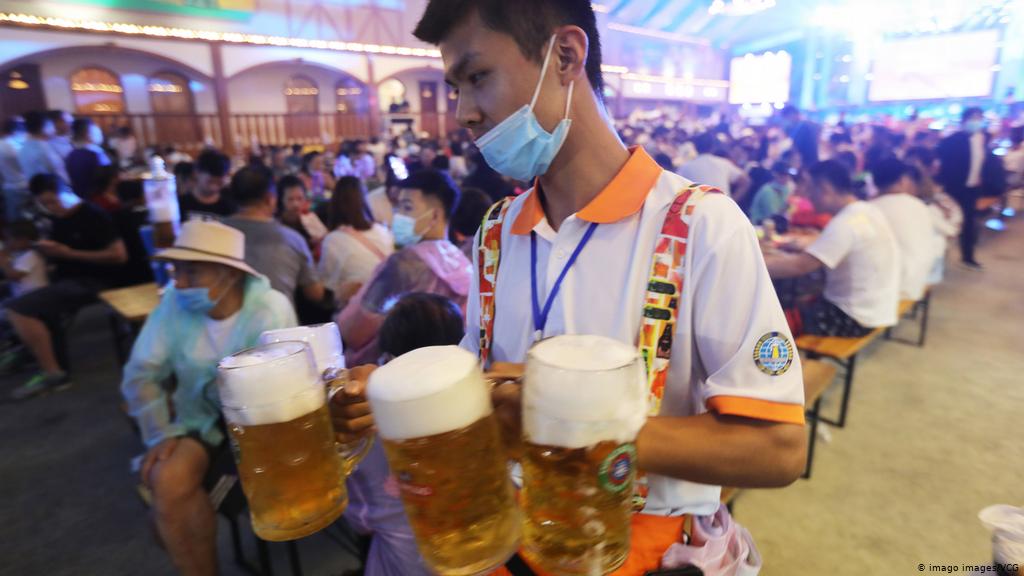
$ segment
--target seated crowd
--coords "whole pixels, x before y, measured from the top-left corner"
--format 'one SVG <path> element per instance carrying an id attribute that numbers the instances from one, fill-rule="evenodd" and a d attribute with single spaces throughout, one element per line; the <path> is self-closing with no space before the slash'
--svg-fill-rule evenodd
<path id="1" fill-rule="evenodd" d="M 489 207 L 530 185 L 505 178 L 487 166 L 467 135 L 459 131 L 442 140 L 419 138 L 410 131 L 387 140 L 344 141 L 332 155 L 321 148 L 271 146 L 252 150 L 243 162 L 208 146 L 193 158 L 170 147 L 143 152 L 127 127 L 107 137 L 93 121 L 52 110 L 6 120 L 0 150 L 5 222 L 0 267 L 11 289 L 4 305 L 8 328 L 0 369 L 10 371 L 33 362 L 39 371 L 12 393 L 20 400 L 70 386 L 65 339 L 70 320 L 104 290 L 154 281 L 153 266 L 171 265 L 171 280 L 137 340 L 123 374 L 122 391 L 148 450 L 141 466 L 142 483 L 151 491 L 157 532 L 176 566 L 189 575 L 215 572 L 214 509 L 207 494 L 231 464 L 214 384 L 217 360 L 254 344 L 262 330 L 333 321 L 340 327 L 349 366 L 381 362 L 421 346 L 459 342 L 473 273 L 474 237 Z M 963 161 L 963 144 L 979 138 L 980 109 L 965 110 L 962 130 L 944 140 L 918 122 L 836 125 L 825 138 L 820 127 L 789 107 L 765 127 L 714 118 L 703 122 L 660 115 L 616 121 L 623 142 L 644 148 L 661 167 L 732 196 L 762 233 L 766 265 L 774 281 L 824 271 L 823 295 L 796 303 L 790 319 L 795 333 L 856 337 L 896 323 L 900 299 L 918 301 L 941 277 L 948 240 L 961 231 L 961 259 L 973 268 L 977 196 L 1004 194 L 1007 182 L 1023 182 L 1024 161 L 1003 168 L 992 154 Z M 378 446 L 351 481 L 365 483 L 365 501 L 356 495 L 346 514 L 358 531 L 377 534 L 368 559 L 384 574 L 425 574 L 397 500 L 385 485 L 386 464 Z M 181 222 L 174 245 L 159 251 L 145 245 L 140 232 L 148 225 L 143 172 L 151 156 L 160 156 L 175 179 Z M 803 232 L 776 243 L 776 232 Z"/>

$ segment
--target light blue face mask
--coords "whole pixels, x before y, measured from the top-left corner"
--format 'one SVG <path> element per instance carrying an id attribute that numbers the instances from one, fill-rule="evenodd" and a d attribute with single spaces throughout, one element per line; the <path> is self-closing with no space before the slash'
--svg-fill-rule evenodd
<path id="1" fill-rule="evenodd" d="M 415 231 L 415 227 L 421 219 L 427 216 L 426 214 L 418 218 L 414 218 L 404 214 L 394 214 L 391 226 L 396 245 L 400 247 L 406 247 L 417 243 L 423 238 L 423 234 L 420 234 Z"/>
<path id="2" fill-rule="evenodd" d="M 549 134 L 539 123 L 534 110 L 550 61 L 557 36 L 552 36 L 533 97 L 529 105 L 525 105 L 478 139 L 476 145 L 487 162 L 492 168 L 508 177 L 525 182 L 546 173 L 564 143 L 571 125 L 569 114 L 574 85 L 574 81 L 570 83 L 563 120 Z"/>
<path id="3" fill-rule="evenodd" d="M 176 289 L 176 298 L 179 305 L 184 309 L 193 313 L 207 315 L 229 291 L 225 290 L 217 301 L 212 300 L 209 295 L 209 288 L 203 287 L 190 287 L 192 288 Z"/>

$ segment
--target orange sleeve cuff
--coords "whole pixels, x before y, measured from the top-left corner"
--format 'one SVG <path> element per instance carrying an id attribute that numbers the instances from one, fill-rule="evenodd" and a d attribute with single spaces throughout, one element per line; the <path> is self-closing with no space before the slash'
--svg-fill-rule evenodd
<path id="1" fill-rule="evenodd" d="M 706 401 L 707 408 L 720 414 L 745 417 L 755 419 L 777 422 L 803 425 L 805 421 L 805 411 L 802 405 L 782 403 L 745 397 L 731 396 L 713 396 Z"/>

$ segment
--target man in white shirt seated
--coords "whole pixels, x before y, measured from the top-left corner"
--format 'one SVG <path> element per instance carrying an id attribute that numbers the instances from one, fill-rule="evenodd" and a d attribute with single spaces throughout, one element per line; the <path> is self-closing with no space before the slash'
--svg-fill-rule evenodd
<path id="1" fill-rule="evenodd" d="M 870 203 L 879 209 L 887 220 L 899 247 L 901 267 L 900 282 L 900 298 L 918 301 L 924 297 L 930 272 L 935 262 L 937 251 L 935 240 L 935 228 L 930 211 L 926 204 L 914 195 L 916 186 L 909 173 L 910 167 L 899 159 L 889 158 L 876 164 L 871 173 L 881 195 Z"/>
<path id="2" fill-rule="evenodd" d="M 742 198 L 746 193 L 751 181 L 746 173 L 729 160 L 712 154 L 715 142 L 715 137 L 711 132 L 706 132 L 697 136 L 693 141 L 698 153 L 696 158 L 682 165 L 677 172 L 684 177 L 696 183 L 715 187 L 734 199 Z"/>
<path id="3" fill-rule="evenodd" d="M 898 319 L 900 268 L 898 246 L 885 217 L 876 207 L 856 197 L 849 172 L 842 164 L 830 160 L 813 165 L 808 172 L 812 178 L 811 199 L 816 211 L 835 215 L 819 237 L 804 252 L 767 254 L 765 258 L 770 276 L 774 279 L 802 276 L 824 267 L 828 269 L 824 298 L 801 310 L 804 333 L 845 337 L 862 337 L 877 328 L 895 325 Z"/>

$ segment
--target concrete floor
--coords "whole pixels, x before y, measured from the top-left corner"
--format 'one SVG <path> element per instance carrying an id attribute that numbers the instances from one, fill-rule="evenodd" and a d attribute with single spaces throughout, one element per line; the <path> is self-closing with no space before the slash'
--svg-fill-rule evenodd
<path id="1" fill-rule="evenodd" d="M 1024 449 L 1019 425 L 1024 406 L 1024 226 L 1023 219 L 998 236 L 989 232 L 978 255 L 987 268 L 979 274 L 951 264 L 947 282 L 935 291 L 928 346 L 924 349 L 886 341 L 865 352 L 859 366 L 847 429 L 833 430 L 831 443 L 819 442 L 813 478 L 782 490 L 746 492 L 736 502 L 736 518 L 752 531 L 766 560 L 763 576 L 872 575 L 918 574 L 918 564 L 980 563 L 990 559 L 989 539 L 976 517 L 979 510 L 992 503 L 1024 504 Z M 133 491 L 137 479 L 129 472 L 129 460 L 142 450 L 119 409 L 118 374 L 110 332 L 101 308 L 82 314 L 72 332 L 74 387 L 66 392 L 17 404 L 0 405 L 0 575 L 106 576 L 143 574 L 156 576 L 175 573 L 162 550 L 156 545 L 143 506 Z M 299 543 L 307 575 L 337 575 L 354 566 L 353 559 L 321 534 Z M 220 552 L 224 575 L 242 574 L 232 565 L 226 522 L 220 521 Z M 273 546 L 277 574 L 287 574 L 283 546 Z M 0 398 L 26 377 L 21 376 L 0 379 Z M 901 334 L 914 337 L 914 326 L 902 325 Z M 253 555 L 251 534 L 244 535 Z"/>
<path id="2" fill-rule="evenodd" d="M 927 346 L 923 349 L 894 342 L 880 341 L 859 358 L 848 421 L 845 429 L 831 429 L 831 443 L 819 442 L 812 477 L 781 490 L 742 493 L 735 505 L 736 519 L 752 531 L 766 562 L 762 576 L 845 576 L 918 574 L 918 564 L 958 564 L 991 562 L 990 536 L 977 519 L 979 510 L 996 502 L 1024 506 L 1024 435 L 1020 424 L 1024 411 L 1024 220 L 1016 220 L 1000 235 L 987 231 L 978 255 L 986 270 L 978 273 L 951 262 L 945 282 L 934 291 Z M 836 414 L 840 387 L 834 384 L 825 413 Z M 906 320 L 897 333 L 916 339 L 916 325 Z"/>

